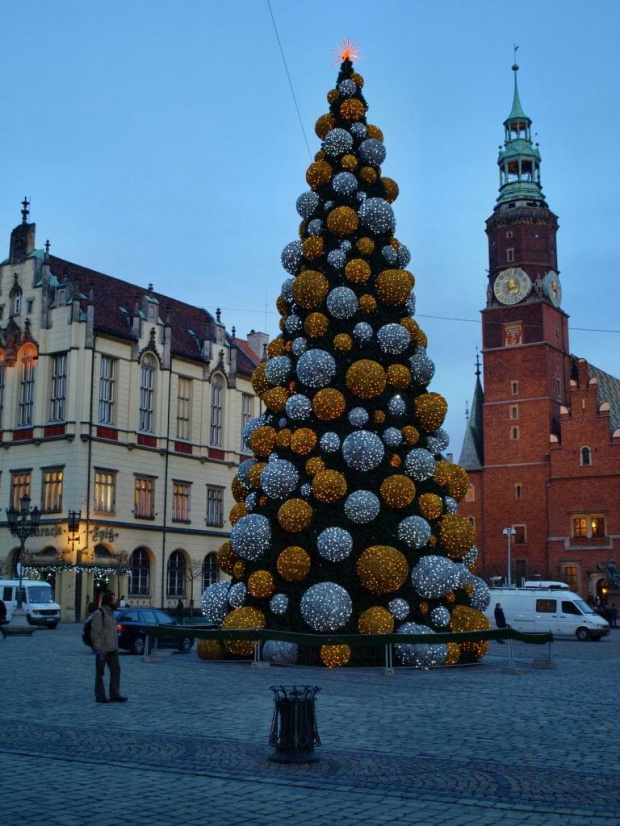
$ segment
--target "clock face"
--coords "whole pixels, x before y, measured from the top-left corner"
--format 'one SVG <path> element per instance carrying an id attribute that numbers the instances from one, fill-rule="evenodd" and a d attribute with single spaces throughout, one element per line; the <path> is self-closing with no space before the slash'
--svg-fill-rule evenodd
<path id="1" fill-rule="evenodd" d="M 562 292 L 558 274 L 552 270 L 547 272 L 543 279 L 543 291 L 546 296 L 555 307 L 559 307 L 562 299 Z"/>
<path id="2" fill-rule="evenodd" d="M 497 300 L 504 304 L 509 305 L 515 304 L 522 300 L 528 295 L 532 288 L 532 284 L 531 280 L 525 271 L 519 268 L 509 268 L 499 273 L 494 284 L 494 293 Z"/>

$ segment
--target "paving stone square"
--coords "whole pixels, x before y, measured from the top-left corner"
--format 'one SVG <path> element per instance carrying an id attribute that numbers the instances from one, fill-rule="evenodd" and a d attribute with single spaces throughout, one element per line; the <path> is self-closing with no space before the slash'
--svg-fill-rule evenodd
<path id="1" fill-rule="evenodd" d="M 94 701 L 94 657 L 82 643 L 79 625 L 64 625 L 53 631 L 37 631 L 32 638 L 0 640 L 0 793 L 3 826 L 27 826 L 44 822 L 57 826 L 117 826 L 120 820 L 129 826 L 296 823 L 311 826 L 402 823 L 432 826 L 441 824 L 603 826 L 620 825 L 620 770 L 616 752 L 619 712 L 620 630 L 598 643 L 556 642 L 552 648 L 556 669 L 534 669 L 531 662 L 543 652 L 532 646 L 514 646 L 522 674 L 505 674 L 507 647 L 494 644 L 481 665 L 435 671 L 400 670 L 388 677 L 380 669 L 336 670 L 294 667 L 251 668 L 248 662 L 202 662 L 195 653 L 171 655 L 153 663 L 122 653 L 122 691 L 130 697 L 126 704 L 97 705 Z M 321 760 L 304 766 L 269 762 L 268 736 L 273 712 L 271 684 L 318 684 L 317 716 L 322 745 L 316 750 Z"/>

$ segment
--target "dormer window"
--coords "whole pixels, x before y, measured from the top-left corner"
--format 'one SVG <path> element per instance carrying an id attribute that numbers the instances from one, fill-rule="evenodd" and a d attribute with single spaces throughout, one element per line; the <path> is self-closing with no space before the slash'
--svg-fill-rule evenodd
<path id="1" fill-rule="evenodd" d="M 13 302 L 12 315 L 19 315 L 21 311 L 21 292 L 16 292 L 13 298 Z"/>

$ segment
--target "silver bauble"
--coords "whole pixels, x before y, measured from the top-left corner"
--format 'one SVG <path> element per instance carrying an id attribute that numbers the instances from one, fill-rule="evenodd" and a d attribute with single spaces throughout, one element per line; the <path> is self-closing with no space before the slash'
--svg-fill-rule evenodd
<path id="1" fill-rule="evenodd" d="M 402 440 L 402 433 L 400 429 L 392 427 L 388 427 L 384 432 L 382 437 L 384 442 L 388 447 L 392 448 L 396 448 L 401 444 Z"/>
<path id="2" fill-rule="evenodd" d="M 343 286 L 332 289 L 329 293 L 326 302 L 328 311 L 334 318 L 341 319 L 347 319 L 354 315 L 358 309 L 358 300 L 354 291 L 348 287 Z"/>
<path id="3" fill-rule="evenodd" d="M 273 613 L 277 615 L 281 615 L 285 613 L 288 608 L 289 600 L 288 596 L 282 593 L 277 593 L 270 599 L 270 608 Z"/>
<path id="4" fill-rule="evenodd" d="M 292 366 L 291 359 L 287 356 L 275 356 L 271 358 L 266 362 L 264 371 L 265 377 L 269 383 L 275 386 L 280 385 L 284 385 L 291 372 Z"/>
<path id="5" fill-rule="evenodd" d="M 264 644 L 262 650 L 262 659 L 267 662 L 278 664 L 293 665 L 297 662 L 298 654 L 298 647 L 296 643 L 271 640 L 267 640 Z"/>
<path id="6" fill-rule="evenodd" d="M 249 514 L 240 518 L 238 522 L 232 527 L 230 538 L 234 551 L 243 559 L 251 561 L 257 560 L 269 549 L 271 541 L 271 526 L 268 518 L 258 514 Z"/>
<path id="7" fill-rule="evenodd" d="M 429 358 L 424 347 L 418 346 L 417 352 L 411 357 L 410 362 L 412 374 L 415 381 L 424 386 L 428 384 L 434 376 L 435 370 L 434 362 Z"/>
<path id="8" fill-rule="evenodd" d="M 285 329 L 289 334 L 293 334 L 297 332 L 302 329 L 303 324 L 301 319 L 296 314 L 292 314 L 288 316 L 285 322 Z"/>
<path id="9" fill-rule="evenodd" d="M 247 495 L 245 502 L 246 507 L 249 513 L 250 512 L 255 509 L 258 503 L 258 494 L 255 490 Z"/>
<path id="10" fill-rule="evenodd" d="M 353 329 L 353 335 L 358 341 L 362 343 L 370 341 L 373 337 L 373 329 L 371 325 L 367 322 L 358 322 Z"/>
<path id="11" fill-rule="evenodd" d="M 394 231 L 396 223 L 393 211 L 386 199 L 373 197 L 375 198 L 368 198 L 361 206 L 358 211 L 361 221 L 363 227 L 373 233 L 380 234 L 391 233 Z"/>
<path id="12" fill-rule="evenodd" d="M 470 549 L 465 555 L 462 559 L 462 563 L 469 568 L 475 564 L 478 558 L 478 549 L 476 545 L 473 545 Z M 458 512 L 458 503 L 457 508 L 454 512 Z"/>
<path id="13" fill-rule="evenodd" d="M 426 555 L 421 558 L 411 571 L 411 582 L 418 594 L 425 599 L 439 599 L 458 588 L 463 580 L 462 566 L 458 565 L 446 557 L 434 555 Z"/>
<path id="14" fill-rule="evenodd" d="M 356 139 L 361 140 L 365 138 L 367 134 L 367 127 L 361 122 L 355 122 L 350 126 L 349 131 Z"/>
<path id="15" fill-rule="evenodd" d="M 339 527 L 330 527 L 323 530 L 317 538 L 317 550 L 322 557 L 332 562 L 338 562 L 343 560 L 348 557 L 353 548 L 353 539 L 350 533 L 344 529 Z"/>
<path id="16" fill-rule="evenodd" d="M 322 147 L 325 154 L 331 158 L 337 158 L 349 152 L 353 146 L 353 138 L 349 132 L 340 128 L 334 128 L 329 131 L 324 138 Z"/>
<path id="17" fill-rule="evenodd" d="M 377 335 L 379 346 L 383 353 L 393 355 L 402 353 L 410 345 L 411 339 L 410 333 L 402 324 L 390 323 L 383 326 L 378 330 Z"/>
<path id="18" fill-rule="evenodd" d="M 338 85 L 338 91 L 340 95 L 345 98 L 349 98 L 355 95 L 357 89 L 357 85 L 353 80 L 349 79 L 343 79 Z"/>
<path id="19" fill-rule="evenodd" d="M 398 644 L 394 646 L 396 655 L 403 666 L 411 666 L 419 668 L 428 668 L 442 665 L 447 656 L 448 650 L 446 645 L 441 643 L 430 644 L 407 644 Z M 425 625 L 408 622 L 397 628 L 396 634 L 417 634 L 431 636 L 435 633 Z"/>
<path id="20" fill-rule="evenodd" d="M 467 579 L 467 584 L 472 586 L 473 591 L 470 597 L 470 602 L 472 607 L 477 610 L 484 612 L 488 606 L 491 600 L 491 592 L 484 580 L 474 575 L 470 575 Z"/>
<path id="21" fill-rule="evenodd" d="M 398 263 L 400 268 L 406 268 L 411 259 L 410 250 L 404 245 L 402 243 L 398 250 Z"/>
<path id="22" fill-rule="evenodd" d="M 261 474 L 260 483 L 263 490 L 266 495 L 274 499 L 284 499 L 295 490 L 299 481 L 299 474 L 294 464 L 286 459 L 276 459 L 269 462 Z"/>
<path id="23" fill-rule="evenodd" d="M 370 491 L 366 490 L 359 490 L 350 494 L 345 501 L 344 507 L 345 515 L 353 522 L 357 524 L 366 524 L 372 521 L 378 516 L 381 509 L 380 501 L 376 495 Z"/>
<path id="24" fill-rule="evenodd" d="M 293 299 L 293 294 L 292 289 L 295 282 L 295 278 L 288 278 L 283 282 L 281 290 L 281 295 L 283 299 L 290 303 Z"/>
<path id="25" fill-rule="evenodd" d="M 292 275 L 296 275 L 302 259 L 302 246 L 301 241 L 293 241 L 285 246 L 281 254 L 281 261 L 284 269 Z"/>
<path id="26" fill-rule="evenodd" d="M 321 388 L 329 385 L 336 372 L 336 363 L 334 357 L 327 351 L 320 349 L 311 349 L 302 354 L 297 363 L 296 371 L 300 382 L 308 387 L 315 388 Z"/>
<path id="27" fill-rule="evenodd" d="M 398 262 L 398 253 L 396 249 L 390 245 L 385 245 L 382 249 L 382 255 L 385 261 L 391 266 L 396 266 Z"/>
<path id="28" fill-rule="evenodd" d="M 261 415 L 253 418 L 248 422 L 244 425 L 242 433 L 244 441 L 247 443 L 252 433 L 259 427 L 267 423 L 265 415 Z M 247 481 L 243 478 L 244 483 Z"/>
<path id="29" fill-rule="evenodd" d="M 230 581 L 221 581 L 212 584 L 204 590 L 201 599 L 201 608 L 206 621 L 212 623 L 219 625 L 223 620 L 229 611 L 228 600 L 228 593 L 230 586 Z"/>
<path id="30" fill-rule="evenodd" d="M 388 410 L 391 415 L 398 417 L 404 416 L 406 409 L 406 404 L 403 398 L 399 395 L 395 395 L 389 400 L 388 405 Z"/>
<path id="31" fill-rule="evenodd" d="M 386 155 L 386 150 L 382 142 L 375 138 L 368 138 L 359 145 L 358 152 L 358 156 L 363 163 L 377 167 L 381 165 L 385 159 Z"/>
<path id="32" fill-rule="evenodd" d="M 335 433 L 330 431 L 323 434 L 319 443 L 322 450 L 328 453 L 333 453 L 339 450 L 340 446 L 340 437 Z"/>
<path id="33" fill-rule="evenodd" d="M 291 351 L 295 356 L 299 357 L 302 353 L 306 351 L 307 347 L 307 340 L 303 337 L 298 337 L 293 340 L 291 347 Z"/>
<path id="34" fill-rule="evenodd" d="M 410 607 L 408 602 L 401 598 L 393 598 L 388 604 L 388 608 L 396 620 L 401 621 L 401 622 L 406 619 L 410 612 Z"/>
<path id="35" fill-rule="evenodd" d="M 440 449 L 442 452 L 446 450 L 449 445 L 449 436 L 447 432 L 444 428 L 440 427 L 431 435 L 436 439 Z"/>
<path id="36" fill-rule="evenodd" d="M 340 196 L 349 197 L 355 194 L 358 188 L 358 182 L 356 176 L 350 172 L 344 171 L 336 174 L 332 180 L 331 185 L 334 192 Z"/>
<path id="37" fill-rule="evenodd" d="M 317 218 L 310 221 L 307 226 L 306 230 L 309 236 L 317 236 L 321 235 L 324 230 L 324 224 L 323 220 Z"/>
<path id="38" fill-rule="evenodd" d="M 407 455 L 405 459 L 405 472 L 416 481 L 423 481 L 431 477 L 435 471 L 435 461 L 433 456 L 426 450 L 422 448 L 413 448 Z"/>
<path id="39" fill-rule="evenodd" d="M 414 316 L 416 309 L 416 299 L 415 295 L 412 290 L 410 295 L 405 304 L 405 307 L 410 316 Z"/>
<path id="40" fill-rule="evenodd" d="M 313 191 L 308 191 L 301 194 L 296 201 L 296 208 L 299 215 L 304 219 L 306 219 L 310 217 L 319 203 L 320 199 L 318 195 Z"/>
<path id="41" fill-rule="evenodd" d="M 230 586 L 228 593 L 228 604 L 234 609 L 242 607 L 247 596 L 247 586 L 242 582 L 238 582 Z"/>
<path id="42" fill-rule="evenodd" d="M 285 405 L 285 411 L 287 416 L 294 421 L 301 421 L 306 419 L 312 414 L 312 402 L 308 397 L 302 394 L 295 394 L 288 399 Z"/>
<path id="43" fill-rule="evenodd" d="M 369 416 L 368 412 L 364 408 L 360 407 L 356 407 L 351 410 L 348 414 L 348 419 L 351 424 L 355 427 L 361 428 L 368 422 Z"/>
<path id="44" fill-rule="evenodd" d="M 445 496 L 444 501 L 446 513 L 453 514 L 458 513 L 458 504 L 457 500 L 450 496 Z"/>
<path id="45" fill-rule="evenodd" d="M 351 251 L 353 247 L 351 241 L 347 240 L 349 239 L 345 239 L 340 242 L 340 249 L 346 253 Z"/>
<path id="46" fill-rule="evenodd" d="M 312 487 L 311 483 L 305 483 L 301 484 L 300 491 L 303 498 L 308 499 L 312 492 Z"/>
<path id="47" fill-rule="evenodd" d="M 249 472 L 256 463 L 256 459 L 247 459 L 241 462 L 237 470 L 237 477 L 240 482 L 247 488 L 251 488 L 252 485 L 249 479 Z"/>
<path id="48" fill-rule="evenodd" d="M 347 465 L 353 469 L 364 472 L 371 470 L 377 467 L 383 459 L 385 451 L 382 441 L 376 434 L 370 431 L 363 430 L 349 434 L 342 443 L 342 455 Z"/>
<path id="49" fill-rule="evenodd" d="M 401 541 L 410 548 L 419 549 L 425 547 L 429 540 L 431 535 L 431 528 L 427 520 L 420 516 L 415 515 L 404 518 L 399 524 L 398 529 L 398 536 Z"/>
<path id="50" fill-rule="evenodd" d="M 327 261 L 329 265 L 335 269 L 340 270 L 345 266 L 347 259 L 345 252 L 339 249 L 335 249 L 330 251 L 327 256 Z"/>
<path id="51" fill-rule="evenodd" d="M 332 582 L 322 582 L 308 588 L 302 597 L 300 607 L 301 613 L 304 620 L 313 630 L 321 632 L 333 632 L 343 627 L 348 621 L 352 612 L 352 601 L 347 591 L 341 586 Z"/>
<path id="52" fill-rule="evenodd" d="M 449 625 L 451 617 L 449 610 L 443 606 L 438 606 L 431 611 L 430 618 L 434 625 L 441 628 L 444 628 Z"/>

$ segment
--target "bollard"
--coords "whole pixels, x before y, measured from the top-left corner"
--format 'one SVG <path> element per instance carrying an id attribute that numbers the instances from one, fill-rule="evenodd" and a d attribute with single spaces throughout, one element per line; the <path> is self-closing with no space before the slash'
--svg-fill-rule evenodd
<path id="1" fill-rule="evenodd" d="M 393 660 L 393 651 L 392 644 L 386 644 L 385 649 L 385 662 L 384 675 L 389 676 L 393 676 L 395 672 L 394 673 Z"/>
<path id="2" fill-rule="evenodd" d="M 274 747 L 275 752 L 269 756 L 270 761 L 289 763 L 306 763 L 318 761 L 319 757 L 314 754 L 314 747 L 321 744 L 317 726 L 315 706 L 316 694 L 322 689 L 318 687 L 293 685 L 289 686 L 270 686 L 274 694 L 275 707 L 269 741 L 270 745 Z"/>

